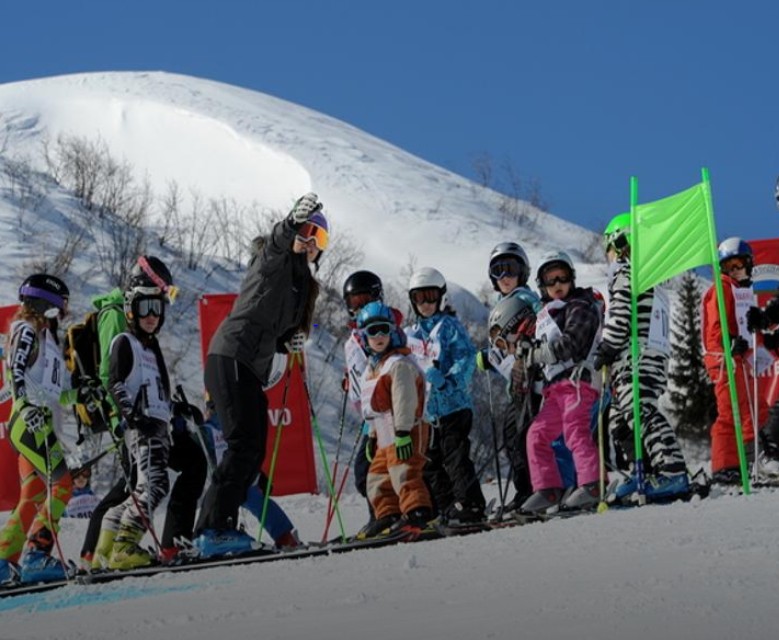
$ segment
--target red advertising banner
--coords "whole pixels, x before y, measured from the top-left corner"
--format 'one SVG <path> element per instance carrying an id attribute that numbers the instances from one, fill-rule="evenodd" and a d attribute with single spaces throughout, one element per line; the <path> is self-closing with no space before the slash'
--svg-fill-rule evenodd
<path id="1" fill-rule="evenodd" d="M 18 305 L 0 307 L 0 344 L 2 355 L 0 359 L 0 511 L 12 510 L 16 505 L 19 495 L 19 479 L 17 467 L 17 455 L 10 442 L 7 422 L 10 417 L 12 402 L 10 380 L 6 379 L 5 359 L 6 355 L 6 342 L 5 337 L 8 333 L 10 321 L 18 309 Z"/>
<path id="2" fill-rule="evenodd" d="M 757 296 L 759 306 L 764 307 L 770 299 L 779 293 L 779 238 L 772 239 L 751 240 L 747 242 L 753 250 L 754 258 L 754 265 L 752 277 L 753 281 L 753 288 Z M 774 365 L 766 370 L 759 378 L 760 391 L 766 398 L 770 407 L 779 397 L 779 360 L 775 360 Z"/>
<path id="3" fill-rule="evenodd" d="M 274 369 L 265 392 L 268 398 L 268 419 L 269 425 L 265 460 L 261 470 L 267 475 L 274 446 L 277 428 L 282 428 L 279 451 L 274 472 L 272 494 L 276 496 L 300 493 L 318 493 L 309 408 L 305 392 L 301 367 L 295 364 L 287 370 L 287 356 L 278 354 L 274 362 Z M 204 364 L 210 341 L 215 331 L 232 308 L 236 294 L 209 294 L 201 297 L 199 304 L 199 318 L 201 337 L 201 353 Z M 285 403 L 284 398 L 285 387 L 287 391 Z"/>

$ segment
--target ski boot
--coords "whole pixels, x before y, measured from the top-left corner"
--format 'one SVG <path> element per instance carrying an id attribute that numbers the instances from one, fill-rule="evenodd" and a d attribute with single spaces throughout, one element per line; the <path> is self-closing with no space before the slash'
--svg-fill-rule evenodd
<path id="1" fill-rule="evenodd" d="M 663 474 L 659 474 L 649 477 L 645 486 L 647 502 L 657 502 L 672 501 L 678 499 L 690 498 L 690 484 L 686 473 L 680 473 L 671 475 Z"/>
<path id="2" fill-rule="evenodd" d="M 156 562 L 151 553 L 139 546 L 139 543 L 144 535 L 145 531 L 129 527 L 121 527 L 115 537 L 112 551 L 108 561 L 108 568 L 115 570 L 128 570 L 152 565 Z"/>
<path id="3" fill-rule="evenodd" d="M 595 481 L 580 486 L 573 490 L 562 502 L 561 507 L 566 510 L 577 511 L 581 511 L 592 510 L 599 504 L 600 498 L 599 482 Z"/>
<path id="4" fill-rule="evenodd" d="M 712 473 L 711 481 L 714 484 L 737 486 L 741 484 L 741 476 L 740 469 L 736 467 L 732 468 L 725 468 Z"/>
<path id="5" fill-rule="evenodd" d="M 540 517 L 558 511 L 563 494 L 563 489 L 554 487 L 552 488 L 544 489 L 534 492 L 522 505 L 516 515 L 521 516 Z"/>
<path id="6" fill-rule="evenodd" d="M 21 571 L 19 566 L 15 563 L 6 559 L 0 559 L 0 585 L 5 584 L 12 584 L 21 581 Z"/>
<path id="7" fill-rule="evenodd" d="M 113 548 L 115 538 L 117 532 L 113 530 L 101 529 L 95 549 L 91 559 L 91 569 L 95 570 L 99 570 L 107 568 L 109 559 Z"/>
<path id="8" fill-rule="evenodd" d="M 20 576 L 22 581 L 27 583 L 48 582 L 67 579 L 67 573 L 65 567 L 60 560 L 53 558 L 50 554 L 43 550 L 33 547 L 29 547 L 22 559 Z"/>
<path id="9" fill-rule="evenodd" d="M 201 557 L 206 558 L 218 556 L 225 556 L 240 555 L 251 551 L 256 548 L 255 540 L 244 531 L 235 529 L 218 530 L 214 529 L 205 529 L 193 541 L 193 545 L 199 552 Z"/>
<path id="10" fill-rule="evenodd" d="M 405 535 L 409 540 L 415 540 L 426 530 L 430 522 L 433 518 L 433 512 L 431 508 L 427 507 L 418 507 L 403 514 L 389 529 L 386 533 L 390 536 L 399 535 L 402 539 Z"/>
<path id="11" fill-rule="evenodd" d="M 443 519 L 443 524 L 454 526 L 468 525 L 483 522 L 484 520 L 484 506 L 476 504 L 464 505 L 459 502 L 454 502 L 446 512 Z"/>
<path id="12" fill-rule="evenodd" d="M 400 514 L 391 514 L 381 518 L 373 519 L 363 526 L 354 537 L 355 540 L 363 540 L 378 536 L 383 533 L 387 533 L 392 526 L 399 521 L 401 517 Z"/>
<path id="13" fill-rule="evenodd" d="M 285 551 L 293 550 L 302 546 L 303 544 L 299 537 L 296 529 L 293 529 L 284 533 L 276 539 L 274 541 L 275 546 L 278 550 Z"/>

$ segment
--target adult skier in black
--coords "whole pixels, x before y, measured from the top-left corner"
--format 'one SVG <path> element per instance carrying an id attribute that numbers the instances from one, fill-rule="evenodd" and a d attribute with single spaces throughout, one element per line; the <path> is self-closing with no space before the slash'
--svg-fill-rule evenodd
<path id="1" fill-rule="evenodd" d="M 232 310 L 219 327 L 210 343 L 205 370 L 205 385 L 221 419 L 227 450 L 213 476 L 211 485 L 205 496 L 196 528 L 195 546 L 204 557 L 250 551 L 253 546 L 253 538 L 238 528 L 238 509 L 245 500 L 248 488 L 255 480 L 265 456 L 268 402 L 262 388 L 270 372 L 274 353 L 285 349 L 293 354 L 301 352 L 310 326 L 319 286 L 312 273 L 328 243 L 328 224 L 316 193 L 307 193 L 296 202 L 288 216 L 273 227 L 269 237 L 255 239 L 253 255 Z"/>

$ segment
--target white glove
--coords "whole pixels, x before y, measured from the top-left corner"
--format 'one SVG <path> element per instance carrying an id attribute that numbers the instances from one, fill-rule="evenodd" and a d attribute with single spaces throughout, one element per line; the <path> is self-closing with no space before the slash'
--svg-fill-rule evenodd
<path id="1" fill-rule="evenodd" d="M 304 331 L 299 331 L 294 334 L 290 340 L 287 345 L 289 353 L 294 354 L 298 354 L 303 352 L 306 339 L 306 335 Z"/>
<path id="2" fill-rule="evenodd" d="M 318 196 L 314 193 L 309 192 L 297 200 L 290 213 L 289 216 L 295 224 L 302 224 L 308 220 L 312 213 L 316 211 L 322 207 L 322 205 L 318 200 Z"/>
<path id="3" fill-rule="evenodd" d="M 47 420 L 47 409 L 37 406 L 28 404 L 21 409 L 20 415 L 26 426 L 27 432 L 34 433 L 42 431 L 46 428 Z"/>

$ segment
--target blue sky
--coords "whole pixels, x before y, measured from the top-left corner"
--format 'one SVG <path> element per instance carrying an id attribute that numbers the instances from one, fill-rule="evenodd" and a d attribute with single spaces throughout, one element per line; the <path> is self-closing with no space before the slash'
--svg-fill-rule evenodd
<path id="1" fill-rule="evenodd" d="M 335 116 L 419 156 L 468 177 L 474 177 L 473 158 L 487 153 L 499 175 L 507 162 L 523 177 L 536 180 L 553 213 L 596 230 L 629 205 L 629 176 L 638 175 L 640 201 L 649 201 L 681 190 L 699 181 L 701 165 L 710 168 L 719 236 L 779 237 L 779 216 L 772 196 L 779 165 L 779 3 L 770 0 L 727 2 L 723 0 L 493 1 L 396 0 L 392 2 L 348 1 L 149 1 L 117 2 L 69 0 L 11 4 L 3 9 L 4 31 L 0 40 L 0 83 L 74 72 L 114 70 L 162 70 L 209 78 L 265 92 Z"/>

